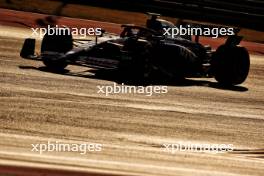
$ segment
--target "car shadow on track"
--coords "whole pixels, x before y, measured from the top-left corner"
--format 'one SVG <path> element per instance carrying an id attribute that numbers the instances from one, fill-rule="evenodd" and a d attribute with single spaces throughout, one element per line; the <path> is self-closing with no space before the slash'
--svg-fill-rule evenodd
<path id="1" fill-rule="evenodd" d="M 102 80 L 113 81 L 119 84 L 123 83 L 127 85 L 141 85 L 145 86 L 150 85 L 157 85 L 178 86 L 178 87 L 185 86 L 195 86 L 208 87 L 218 89 L 234 91 L 243 92 L 248 91 L 248 88 L 241 86 L 224 86 L 219 84 L 219 83 L 206 80 L 202 80 L 186 79 L 170 79 L 162 77 L 155 77 L 155 80 L 147 81 L 139 81 L 136 79 L 131 78 L 127 77 L 124 77 L 117 72 L 118 71 L 110 70 L 100 70 L 90 69 L 86 71 L 78 72 L 72 72 L 69 70 L 65 69 L 61 71 L 57 71 L 55 72 L 51 70 L 46 67 L 23 66 L 22 66 L 19 66 L 20 69 L 26 69 L 35 70 L 57 74 L 80 77 L 88 78 L 93 79 L 98 79 Z"/>

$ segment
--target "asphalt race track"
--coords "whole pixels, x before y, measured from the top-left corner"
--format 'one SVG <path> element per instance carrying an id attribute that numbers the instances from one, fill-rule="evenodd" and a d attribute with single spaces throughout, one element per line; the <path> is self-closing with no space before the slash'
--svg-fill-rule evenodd
<path id="1" fill-rule="evenodd" d="M 19 55 L 24 37 L 28 35 L 29 30 L 1 25 L 0 30 L 0 173 L 5 173 L 17 175 L 46 175 L 83 175 L 90 173 L 90 175 L 143 175 L 163 175 L 204 176 L 208 175 L 219 176 L 234 176 L 249 175 L 264 176 L 264 55 L 251 55 L 251 68 L 249 77 L 244 84 L 227 89 L 219 86 L 213 78 L 207 79 L 190 79 L 186 85 L 169 85 L 167 94 L 153 94 L 153 96 L 147 96 L 140 94 L 115 94 L 107 96 L 98 92 L 97 86 L 113 85 L 114 81 L 99 78 L 95 77 L 91 69 L 74 66 L 66 67 L 70 71 L 63 74 L 49 73 L 40 62 L 21 59 Z M 48 143 L 47 141 L 66 143 L 102 143 L 102 152 L 88 152 L 83 155 L 78 152 L 45 152 L 41 154 L 32 150 L 32 144 Z M 184 145 L 193 144 L 231 144 L 235 147 L 232 152 L 217 153 L 207 152 L 176 151 L 172 153 L 164 151 L 163 144 L 180 143 Z"/>

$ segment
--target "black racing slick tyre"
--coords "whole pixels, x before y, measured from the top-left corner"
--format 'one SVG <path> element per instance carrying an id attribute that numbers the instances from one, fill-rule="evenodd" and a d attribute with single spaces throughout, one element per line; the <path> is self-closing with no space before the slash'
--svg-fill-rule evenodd
<path id="1" fill-rule="evenodd" d="M 68 64 L 65 60 L 56 58 L 56 55 L 53 56 L 48 54 L 43 54 L 46 53 L 53 52 L 61 54 L 63 54 L 67 52 L 73 48 L 73 41 L 72 36 L 71 34 L 59 35 L 51 35 L 45 34 L 42 41 L 41 45 L 41 49 L 42 59 L 45 66 L 50 69 L 56 71 L 60 71 L 64 69 Z M 64 28 L 58 28 L 58 30 L 62 29 Z"/>
<path id="2" fill-rule="evenodd" d="M 213 73 L 215 78 L 220 84 L 229 86 L 232 85 L 237 85 L 243 83 L 246 79 L 248 75 L 250 66 L 250 59 L 249 54 L 246 48 L 239 46 L 233 46 L 221 45 L 216 51 L 213 56 L 212 61 L 212 65 Z"/>

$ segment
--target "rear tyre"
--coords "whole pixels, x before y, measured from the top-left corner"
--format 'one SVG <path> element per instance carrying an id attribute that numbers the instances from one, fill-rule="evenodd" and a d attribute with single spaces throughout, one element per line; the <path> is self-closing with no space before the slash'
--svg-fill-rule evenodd
<path id="1" fill-rule="evenodd" d="M 239 46 L 233 46 L 221 45 L 214 54 L 213 56 L 212 63 L 213 75 L 214 73 L 215 78 L 220 84 L 225 85 L 237 85 L 243 83 L 246 79 L 248 75 L 250 66 L 250 61 L 249 54 L 246 48 Z"/>
<path id="2" fill-rule="evenodd" d="M 45 34 L 42 41 L 41 48 L 41 52 L 42 54 L 46 52 L 56 52 L 62 54 L 66 53 L 67 52 L 73 48 L 73 41 L 72 36 L 71 34 L 67 35 L 51 35 Z M 55 58 L 47 57 L 46 58 L 44 54 L 43 57 L 42 57 L 44 65 L 48 68 L 54 71 L 59 71 L 64 70 L 64 69 L 68 64 L 66 61 L 66 60 Z M 65 30 L 64 28 L 60 28 L 59 30 Z"/>

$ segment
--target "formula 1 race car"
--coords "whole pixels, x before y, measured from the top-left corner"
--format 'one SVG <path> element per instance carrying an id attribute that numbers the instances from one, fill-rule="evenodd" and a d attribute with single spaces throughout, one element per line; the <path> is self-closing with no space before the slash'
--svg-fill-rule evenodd
<path id="1" fill-rule="evenodd" d="M 246 79 L 248 75 L 250 63 L 249 55 L 246 48 L 239 46 L 242 37 L 235 35 L 229 37 L 224 44 L 218 47 L 216 51 L 212 50 L 210 46 L 204 46 L 199 43 L 183 37 L 172 38 L 161 33 L 162 28 L 175 27 L 172 23 L 161 19 L 157 19 L 157 14 L 151 14 L 152 18 L 147 21 L 146 27 L 142 27 L 133 25 L 122 25 L 123 29 L 122 33 L 118 36 L 105 34 L 96 38 L 96 41 L 82 41 L 73 39 L 72 35 L 44 35 L 41 45 L 41 52 L 40 56 L 34 56 L 35 39 L 26 39 L 20 54 L 23 58 L 43 61 L 44 65 L 51 70 L 56 71 L 63 70 L 68 64 L 84 66 L 99 69 L 113 69 L 119 71 L 123 75 L 130 79 L 135 79 L 144 81 L 152 78 L 156 75 L 160 75 L 171 78 L 202 77 L 214 77 L 220 84 L 227 85 L 235 85 L 243 83 Z"/>

